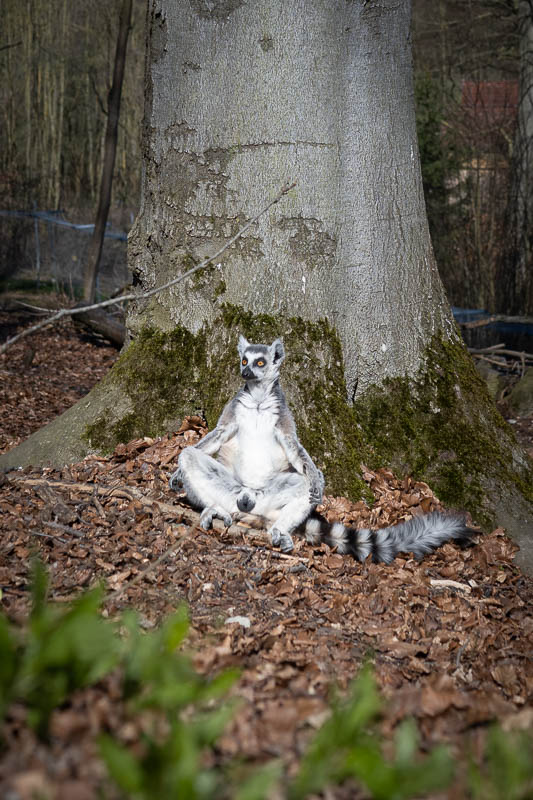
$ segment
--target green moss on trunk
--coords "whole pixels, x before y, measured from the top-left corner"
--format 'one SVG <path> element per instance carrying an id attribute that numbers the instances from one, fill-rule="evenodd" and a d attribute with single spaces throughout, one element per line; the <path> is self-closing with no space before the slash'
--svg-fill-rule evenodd
<path id="1" fill-rule="evenodd" d="M 469 355 L 460 341 L 444 341 L 435 336 L 426 352 L 424 365 L 414 379 L 402 378 L 391 379 L 378 386 L 372 386 L 355 405 L 354 412 L 372 451 L 370 464 L 374 466 L 389 465 L 400 474 L 409 473 L 429 483 L 442 501 L 453 507 L 470 510 L 479 522 L 489 524 L 493 521 L 494 501 L 493 492 L 495 484 L 514 487 L 529 500 L 533 500 L 533 479 L 530 463 L 523 455 L 510 428 L 497 411 L 489 397 L 485 383 L 478 374 Z"/>
<path id="2" fill-rule="evenodd" d="M 488 524 L 493 518 L 494 498 L 488 497 L 496 484 L 512 486 L 528 499 L 533 499 L 531 471 L 510 430 L 491 403 L 484 385 L 461 342 L 434 338 L 425 355 L 424 363 L 416 377 L 394 378 L 369 388 L 353 408 L 347 404 L 342 351 L 336 332 L 325 319 L 312 323 L 297 317 L 257 315 L 224 303 L 218 318 L 195 334 L 180 326 L 169 332 L 146 328 L 138 335 L 107 378 L 117 393 L 127 398 L 127 410 L 118 415 L 109 406 L 86 428 L 85 437 L 93 448 L 110 451 L 118 442 L 144 435 L 158 435 L 174 427 L 187 413 L 203 413 L 212 429 L 223 407 L 240 385 L 236 344 L 240 332 L 252 341 L 270 342 L 282 335 L 288 355 L 282 371 L 282 383 L 295 417 L 300 439 L 326 475 L 327 490 L 356 499 L 369 494 L 360 476 L 360 464 L 392 467 L 401 475 L 409 473 L 428 482 L 445 504 L 470 511 L 480 522 Z"/>

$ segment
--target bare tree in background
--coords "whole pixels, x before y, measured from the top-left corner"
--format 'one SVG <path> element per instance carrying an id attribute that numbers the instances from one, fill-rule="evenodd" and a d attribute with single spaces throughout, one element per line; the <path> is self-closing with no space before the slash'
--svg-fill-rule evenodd
<path id="1" fill-rule="evenodd" d="M 123 0 L 121 8 L 112 85 L 108 97 L 108 115 L 105 142 L 105 150 L 98 206 L 93 234 L 89 245 L 87 258 L 84 271 L 84 300 L 90 303 L 94 302 L 96 282 L 109 210 L 116 153 L 119 115 L 128 37 L 131 22 L 132 0 Z"/>
<path id="2" fill-rule="evenodd" d="M 426 0 L 414 0 L 413 44 L 418 87 L 427 91 L 418 96 L 417 116 L 423 160 L 422 164 L 429 220 L 440 273 L 452 304 L 465 307 L 495 309 L 501 299 L 501 264 L 504 256 L 506 232 L 505 220 L 510 181 L 512 152 L 516 126 L 519 65 L 518 38 L 518 0 L 438 0 L 433 14 Z M 434 123 L 428 141 L 427 118 L 428 112 Z"/>
<path id="3" fill-rule="evenodd" d="M 518 122 L 514 144 L 511 187 L 508 206 L 505 234 L 506 249 L 499 277 L 500 294 L 498 310 L 506 313 L 529 314 L 533 312 L 533 113 L 533 0 L 520 0 L 518 7 L 519 21 L 520 59 L 519 96 L 518 107 Z"/>

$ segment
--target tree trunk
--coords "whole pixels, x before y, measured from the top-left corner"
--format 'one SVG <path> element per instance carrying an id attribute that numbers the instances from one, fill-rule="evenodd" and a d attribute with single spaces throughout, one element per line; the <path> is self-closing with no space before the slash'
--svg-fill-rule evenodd
<path id="1" fill-rule="evenodd" d="M 532 482 L 529 463 L 492 405 L 458 334 L 433 259 L 423 199 L 415 127 L 409 31 L 409 3 L 261 0 L 251 5 L 238 0 L 151 0 L 144 140 L 143 205 L 130 239 L 130 261 L 137 283 L 149 289 L 173 277 L 219 248 L 288 181 L 298 185 L 204 273 L 129 309 L 131 342 L 105 381 L 60 419 L 0 462 L 14 464 L 38 460 L 74 458 L 90 450 L 109 450 L 119 441 L 172 429 L 186 412 L 203 411 L 211 427 L 238 382 L 236 343 L 240 331 L 250 340 L 270 342 L 281 334 L 288 352 L 283 381 L 302 441 L 325 472 L 328 490 L 356 497 L 364 493 L 359 464 L 390 466 L 428 480 L 445 502 L 470 511 L 485 525 L 504 520 L 533 560 L 525 515 L 529 514 Z"/>
<path id="2" fill-rule="evenodd" d="M 104 156 L 98 206 L 93 234 L 90 241 L 84 273 L 84 300 L 90 303 L 94 303 L 96 283 L 111 198 L 113 175 L 117 144 L 119 114 L 128 36 L 131 20 L 132 0 L 123 0 L 120 13 L 119 24 L 112 85 L 108 97 L 108 115 L 105 140 Z"/>
<path id="3" fill-rule="evenodd" d="M 520 65 L 518 119 L 513 151 L 511 186 L 505 230 L 506 250 L 498 278 L 499 294 L 494 310 L 512 314 L 529 314 L 533 312 L 533 3 L 529 0 L 520 0 L 518 7 L 519 21 Z"/>

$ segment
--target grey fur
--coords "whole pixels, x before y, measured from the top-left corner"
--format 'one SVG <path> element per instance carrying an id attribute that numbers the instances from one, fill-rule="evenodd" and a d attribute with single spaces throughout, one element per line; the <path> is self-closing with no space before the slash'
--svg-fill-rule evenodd
<path id="1" fill-rule="evenodd" d="M 180 455 L 177 469 L 170 478 L 171 489 L 182 484 L 190 502 L 202 511 L 200 524 L 207 529 L 216 517 L 228 524 L 234 519 L 246 519 L 251 513 L 268 525 L 273 544 L 288 552 L 293 548 L 292 534 L 308 517 L 323 496 L 324 478 L 297 437 L 294 421 L 279 383 L 279 371 L 285 355 L 282 341 L 277 339 L 271 345 L 253 344 L 240 335 L 238 349 L 241 360 L 241 374 L 246 383 L 224 409 L 215 429 L 194 446 L 185 449 Z"/>
<path id="2" fill-rule="evenodd" d="M 313 512 L 323 497 L 324 477 L 298 439 L 295 424 L 279 382 L 279 370 L 285 356 L 282 340 L 277 339 L 270 345 L 249 343 L 241 334 L 238 345 L 242 376 L 246 383 L 225 407 L 215 428 L 197 444 L 181 451 L 176 471 L 170 476 L 170 488 L 183 485 L 190 503 L 201 511 L 200 525 L 208 530 L 214 518 L 222 519 L 228 527 L 234 519 L 259 519 L 268 526 L 273 545 L 287 552 L 293 549 L 292 533 L 300 529 L 311 543 L 325 542 L 361 561 L 371 554 L 375 561 L 391 562 L 398 552 L 413 552 L 419 557 L 451 539 L 467 544 L 472 533 L 460 518 L 434 513 L 377 532 L 347 528 L 339 523 L 330 524 Z"/>
<path id="3" fill-rule="evenodd" d="M 397 525 L 375 531 L 345 527 L 339 523 L 330 524 L 317 515 L 311 515 L 305 524 L 304 531 L 307 541 L 313 544 L 324 542 L 337 549 L 338 553 L 349 554 L 359 561 L 364 561 L 370 554 L 375 562 L 391 563 L 399 553 L 412 553 L 418 558 L 434 550 L 448 541 L 454 541 L 462 546 L 470 545 L 475 531 L 467 526 L 462 516 L 437 512 L 415 517 Z"/>

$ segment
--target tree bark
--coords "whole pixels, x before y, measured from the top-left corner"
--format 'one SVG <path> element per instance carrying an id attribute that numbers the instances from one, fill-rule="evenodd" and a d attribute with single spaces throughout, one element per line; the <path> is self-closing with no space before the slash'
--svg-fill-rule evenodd
<path id="1" fill-rule="evenodd" d="M 512 314 L 531 314 L 533 310 L 533 4 L 532 0 L 520 0 L 518 7 L 518 20 L 520 63 L 518 121 L 513 150 L 511 185 L 505 229 L 506 248 L 497 284 L 501 288 L 494 310 Z"/>
<path id="2" fill-rule="evenodd" d="M 132 0 L 123 0 L 121 7 L 119 19 L 119 30 L 117 40 L 112 84 L 108 97 L 108 114 L 105 139 L 104 156 L 98 206 L 93 234 L 89 244 L 87 259 L 84 272 L 84 299 L 89 303 L 94 303 L 97 276 L 111 199 L 112 184 L 117 144 L 119 113 L 128 38 L 131 21 Z"/>
<path id="3" fill-rule="evenodd" d="M 251 5 L 238 0 L 151 0 L 147 66 L 142 208 L 130 238 L 129 258 L 137 284 L 148 289 L 170 279 L 217 250 L 286 183 L 298 184 L 212 267 L 169 290 L 129 306 L 130 343 L 105 381 L 56 422 L 0 461 L 1 465 L 76 458 L 90 450 L 111 450 L 117 442 L 173 429 L 185 413 L 202 411 L 212 427 L 224 404 L 239 385 L 235 345 L 240 331 L 251 341 L 268 341 L 283 335 L 288 354 L 283 381 L 303 443 L 324 471 L 329 491 L 355 497 L 364 494 L 359 465 L 387 466 L 429 481 L 444 502 L 470 511 L 485 525 L 503 521 L 524 544 L 533 569 L 533 553 L 529 533 L 533 481 L 529 463 L 489 399 L 457 332 L 435 265 L 426 220 L 416 139 L 409 32 L 410 3 L 313 0 L 259 0 Z"/>

